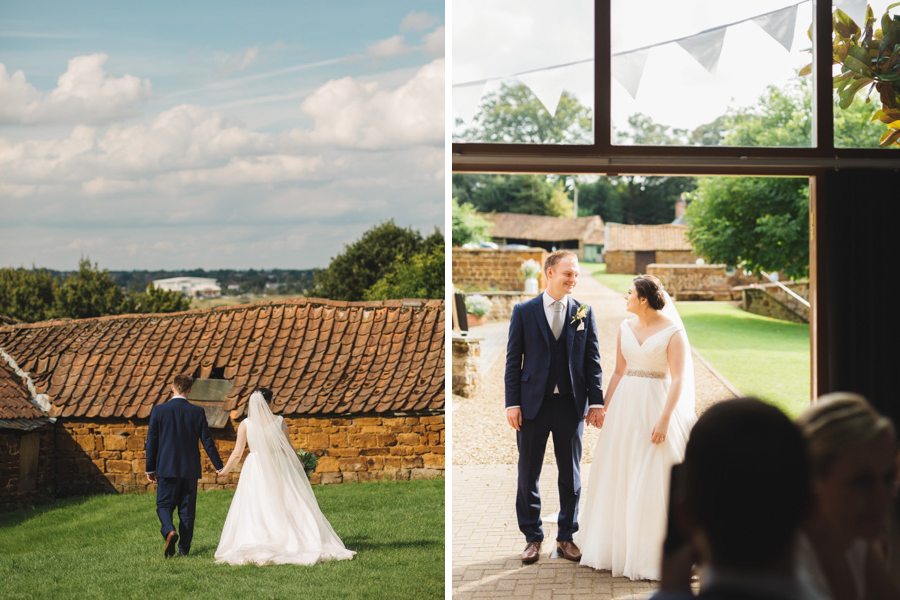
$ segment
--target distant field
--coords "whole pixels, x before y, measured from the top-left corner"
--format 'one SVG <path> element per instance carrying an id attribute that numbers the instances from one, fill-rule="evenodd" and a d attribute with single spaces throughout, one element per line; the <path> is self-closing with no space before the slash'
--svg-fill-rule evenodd
<path id="1" fill-rule="evenodd" d="M 196 298 L 191 300 L 191 309 L 198 309 L 214 307 L 248 304 L 261 301 L 270 301 L 301 297 L 300 295 L 294 294 L 287 295 L 269 294 L 267 295 L 252 295 L 232 297 L 211 298 L 207 299 Z"/>

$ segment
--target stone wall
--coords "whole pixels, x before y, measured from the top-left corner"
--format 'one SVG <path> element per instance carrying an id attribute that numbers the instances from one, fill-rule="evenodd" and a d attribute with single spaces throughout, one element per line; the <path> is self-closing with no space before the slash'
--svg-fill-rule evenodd
<path id="1" fill-rule="evenodd" d="M 809 323 L 810 308 L 798 301 L 774 283 L 741 288 L 742 296 L 742 307 L 749 312 L 782 320 L 800 323 Z M 808 298 L 808 283 L 794 284 L 784 284 L 802 297 Z"/>
<path id="2" fill-rule="evenodd" d="M 37 501 L 52 495 L 54 470 L 53 461 L 54 449 L 52 429 L 49 425 L 41 429 L 29 432 L 7 429 L 0 430 L 0 511 L 12 510 Z M 22 461 L 31 463 L 26 466 Z"/>
<path id="3" fill-rule="evenodd" d="M 483 338 L 477 336 L 454 334 L 452 341 L 452 393 L 464 397 L 473 397 L 477 395 L 480 378 L 479 370 L 481 362 L 481 342 Z"/>
<path id="4" fill-rule="evenodd" d="M 652 264 L 647 266 L 647 274 L 653 275 L 661 281 L 664 287 L 672 296 L 683 300 L 688 299 L 707 299 L 723 300 L 740 299 L 738 291 L 732 299 L 732 288 L 749 284 L 755 282 L 755 278 L 746 276 L 739 272 L 732 275 L 727 275 L 725 265 L 667 264 Z"/>
<path id="5" fill-rule="evenodd" d="M 613 251 L 607 250 L 605 255 L 606 273 L 629 274 L 635 274 L 635 259 L 636 251 Z M 656 251 L 654 259 L 656 263 L 677 264 L 688 264 L 692 265 L 696 263 L 698 257 L 689 251 Z"/>
<path id="6" fill-rule="evenodd" d="M 487 298 L 491 301 L 492 305 L 491 311 L 485 315 L 487 322 L 509 321 L 512 315 L 512 311 L 514 306 L 519 303 L 532 298 L 532 295 L 519 292 L 468 292 L 464 295 L 470 295 L 479 294 Z"/>
<path id="7" fill-rule="evenodd" d="M 533 259 L 542 264 L 547 253 L 539 248 L 524 250 L 492 249 L 472 249 L 452 248 L 452 279 L 454 284 L 468 290 L 484 290 L 517 291 L 524 289 L 524 280 L 520 278 L 520 267 L 523 261 Z M 539 287 L 542 291 L 546 285 L 543 274 L 539 281 Z"/>
<path id="8" fill-rule="evenodd" d="M 444 414 L 423 413 L 416 415 L 377 415 L 305 417 L 287 417 L 292 444 L 319 455 L 319 464 L 310 482 L 327 484 L 378 479 L 402 479 L 436 477 L 444 475 Z M 82 495 L 107 492 L 144 492 L 156 487 L 147 482 L 145 475 L 145 443 L 148 425 L 146 420 L 111 419 L 100 422 L 85 420 L 57 421 L 55 434 L 56 454 L 56 491 L 61 495 Z M 235 488 L 239 471 L 217 481 L 214 469 L 201 448 L 202 475 L 198 489 Z M 227 460 L 235 445 L 237 424 L 231 421 L 225 428 L 212 430 L 222 462 Z"/>

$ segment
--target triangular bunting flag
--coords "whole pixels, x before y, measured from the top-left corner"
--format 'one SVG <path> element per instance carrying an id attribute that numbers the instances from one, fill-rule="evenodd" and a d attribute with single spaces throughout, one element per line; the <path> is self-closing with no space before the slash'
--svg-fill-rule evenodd
<path id="1" fill-rule="evenodd" d="M 554 69 L 519 75 L 515 76 L 519 81 L 530 89 L 549 113 L 552 118 L 555 114 L 562 93 L 565 87 L 565 82 L 567 67 Z"/>
<path id="2" fill-rule="evenodd" d="M 677 41 L 677 44 L 681 46 L 686 51 L 711 74 L 715 74 L 722 49 L 727 28 L 723 27 Z"/>
<path id="3" fill-rule="evenodd" d="M 790 51 L 793 42 L 798 6 L 796 5 L 752 19 L 752 21 L 760 27 L 773 38 L 781 44 L 786 50 Z"/>
<path id="4" fill-rule="evenodd" d="M 865 21 L 866 9 L 868 1 L 866 0 L 833 0 L 833 7 L 841 9 L 844 12 L 859 25 L 862 27 Z"/>
<path id="5" fill-rule="evenodd" d="M 649 55 L 649 49 L 648 49 L 612 56 L 612 76 L 617 81 L 628 91 L 632 98 L 635 98 L 642 78 L 643 71 Z"/>
<path id="6" fill-rule="evenodd" d="M 484 83 L 477 83 L 477 84 L 461 86 L 452 88 L 452 110 L 463 122 L 470 123 L 475 116 L 480 105 L 485 85 Z"/>

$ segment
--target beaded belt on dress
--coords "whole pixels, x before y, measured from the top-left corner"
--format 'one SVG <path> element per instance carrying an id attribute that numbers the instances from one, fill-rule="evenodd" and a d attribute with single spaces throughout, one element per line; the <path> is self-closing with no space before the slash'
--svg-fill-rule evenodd
<path id="1" fill-rule="evenodd" d="M 658 379 L 664 379 L 667 377 L 666 373 L 660 372 L 656 372 L 640 370 L 627 370 L 625 374 L 627 376 Z"/>

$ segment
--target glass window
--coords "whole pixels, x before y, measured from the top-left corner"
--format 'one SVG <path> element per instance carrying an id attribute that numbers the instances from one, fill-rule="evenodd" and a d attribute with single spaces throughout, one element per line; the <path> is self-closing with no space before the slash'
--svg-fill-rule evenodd
<path id="1" fill-rule="evenodd" d="M 594 10 L 592 0 L 518 0 L 460 0 L 453 3 L 452 106 L 454 121 L 453 142 L 498 142 L 532 144 L 593 144 L 593 87 Z"/>

